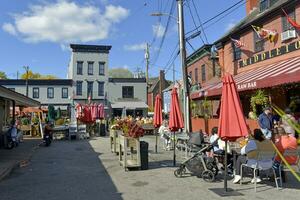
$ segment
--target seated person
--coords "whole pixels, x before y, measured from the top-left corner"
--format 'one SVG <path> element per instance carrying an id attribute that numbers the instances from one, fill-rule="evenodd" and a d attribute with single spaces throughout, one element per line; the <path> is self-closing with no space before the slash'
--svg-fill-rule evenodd
<path id="1" fill-rule="evenodd" d="M 257 153 L 260 151 L 274 151 L 274 149 L 270 140 L 266 139 L 265 139 L 264 135 L 260 129 L 255 129 L 254 131 L 253 138 L 249 140 L 247 144 L 241 149 L 241 154 L 237 159 L 235 169 L 235 176 L 233 182 L 233 183 L 238 184 L 241 179 L 241 175 L 240 177 L 241 171 L 241 165 L 246 163 L 250 165 L 254 165 L 258 164 L 262 166 L 267 166 L 271 165 L 273 161 L 272 160 L 262 161 L 258 161 L 257 158 Z M 256 181 L 257 183 L 261 182 L 261 180 L 258 174 L 257 175 Z M 251 183 L 254 183 L 255 179 L 252 179 Z"/>
<path id="2" fill-rule="evenodd" d="M 163 121 L 163 122 L 158 131 L 158 132 L 163 140 L 164 140 L 164 149 L 166 150 L 170 149 L 171 141 L 171 139 L 170 134 L 171 134 L 168 127 L 168 123 L 167 121 Z"/>
<path id="3" fill-rule="evenodd" d="M 282 127 L 278 127 L 277 130 L 278 136 L 276 141 L 275 144 L 277 148 L 281 154 L 284 154 L 285 150 L 296 150 L 297 148 L 297 142 L 296 138 L 292 135 L 286 132 L 284 128 Z M 278 177 L 279 175 L 279 167 L 282 162 L 280 157 L 281 156 L 277 155 L 274 162 L 273 167 L 275 170 Z M 291 164 L 295 164 L 297 161 L 297 156 L 286 156 L 285 158 L 288 163 Z"/>
<path id="4" fill-rule="evenodd" d="M 218 144 L 219 143 L 215 141 L 219 139 L 218 134 L 218 129 L 217 127 L 213 127 L 211 131 L 210 142 L 210 144 L 213 144 L 213 153 L 216 154 L 224 154 L 224 150 L 220 149 Z"/>

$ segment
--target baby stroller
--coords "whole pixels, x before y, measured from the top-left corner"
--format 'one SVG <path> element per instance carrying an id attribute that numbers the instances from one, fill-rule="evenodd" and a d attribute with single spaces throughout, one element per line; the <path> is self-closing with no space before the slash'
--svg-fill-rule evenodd
<path id="1" fill-rule="evenodd" d="M 182 177 L 183 174 L 186 173 L 186 169 L 192 173 L 192 175 L 194 175 L 198 177 L 202 177 L 205 181 L 209 182 L 213 182 L 215 179 L 215 177 L 218 173 L 218 168 L 216 160 L 212 157 L 208 157 L 206 156 L 206 152 L 210 151 L 212 149 L 213 145 L 214 144 L 210 144 L 203 147 L 190 158 L 186 160 L 182 163 L 180 164 L 179 168 L 174 171 L 174 175 L 178 178 Z"/>

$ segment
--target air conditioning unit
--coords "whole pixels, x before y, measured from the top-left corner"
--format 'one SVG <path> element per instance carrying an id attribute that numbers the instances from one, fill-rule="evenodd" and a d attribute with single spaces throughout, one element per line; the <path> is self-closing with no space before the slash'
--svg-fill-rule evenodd
<path id="1" fill-rule="evenodd" d="M 294 30 L 288 30 L 286 31 L 281 33 L 281 40 L 284 41 L 292 38 L 296 38 L 296 31 Z"/>

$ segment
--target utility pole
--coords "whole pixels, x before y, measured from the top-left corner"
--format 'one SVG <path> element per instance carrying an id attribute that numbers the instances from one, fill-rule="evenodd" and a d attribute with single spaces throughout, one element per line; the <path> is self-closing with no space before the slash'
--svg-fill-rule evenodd
<path id="1" fill-rule="evenodd" d="M 148 83 L 149 76 L 148 72 L 149 68 L 149 61 L 150 57 L 149 52 L 149 45 L 150 44 L 146 43 L 146 50 L 145 54 L 146 66 L 146 82 Z"/>
<path id="2" fill-rule="evenodd" d="M 29 66 L 23 66 L 24 70 L 25 68 L 26 74 L 26 95 L 28 98 L 29 93 L 28 80 Z"/>
<path id="3" fill-rule="evenodd" d="M 185 39 L 184 24 L 183 5 L 183 0 L 177 0 L 178 8 L 178 19 L 179 37 L 180 51 L 181 63 L 183 79 L 183 83 L 184 107 L 184 121 L 185 127 L 184 127 L 186 132 L 190 132 L 191 125 L 190 121 L 189 96 L 188 79 L 187 76 L 186 57 Z"/>

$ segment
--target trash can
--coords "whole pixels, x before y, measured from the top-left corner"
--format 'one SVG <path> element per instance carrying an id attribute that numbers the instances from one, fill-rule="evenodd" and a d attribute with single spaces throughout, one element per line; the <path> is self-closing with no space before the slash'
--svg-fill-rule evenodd
<path id="1" fill-rule="evenodd" d="M 105 124 L 101 123 L 100 126 L 100 136 L 106 136 L 106 133 Z"/>
<path id="2" fill-rule="evenodd" d="M 141 170 L 147 170 L 148 168 L 148 149 L 149 145 L 148 143 L 144 141 L 140 141 L 140 152 L 141 166 Z"/>

